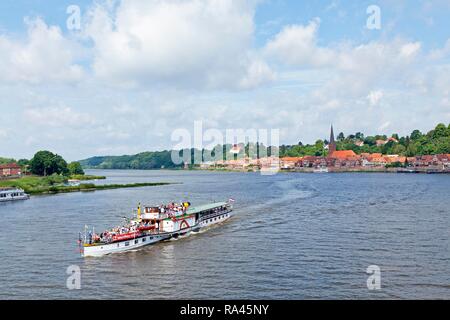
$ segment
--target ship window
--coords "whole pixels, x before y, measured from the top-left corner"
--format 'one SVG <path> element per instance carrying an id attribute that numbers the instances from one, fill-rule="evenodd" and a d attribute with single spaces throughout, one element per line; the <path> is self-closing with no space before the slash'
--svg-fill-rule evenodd
<path id="1" fill-rule="evenodd" d="M 117 244 L 117 247 L 120 247 L 120 244 Z"/>
<path id="2" fill-rule="evenodd" d="M 153 237 L 150 237 L 150 240 L 153 240 Z"/>
<path id="3" fill-rule="evenodd" d="M 130 243 L 129 242 L 125 242 L 125 246 L 129 246 Z"/>
<path id="4" fill-rule="evenodd" d="M 142 242 L 146 242 L 147 238 L 144 238 L 143 237 Z"/>
<path id="5" fill-rule="evenodd" d="M 135 240 L 135 244 L 138 244 L 139 242 L 139 240 Z"/>

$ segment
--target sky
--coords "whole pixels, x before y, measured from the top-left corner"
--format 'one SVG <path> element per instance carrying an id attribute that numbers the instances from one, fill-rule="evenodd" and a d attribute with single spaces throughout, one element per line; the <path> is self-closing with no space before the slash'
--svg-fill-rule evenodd
<path id="1" fill-rule="evenodd" d="M 6 0 L 0 3 L 0 157 L 31 158 L 37 150 L 51 150 L 72 161 L 98 155 L 118 155 L 169 149 L 178 144 L 170 138 L 176 129 L 193 130 L 195 121 L 201 121 L 205 129 L 280 129 L 280 144 L 312 143 L 328 137 L 331 123 L 337 133 L 393 134 L 406 135 L 416 128 L 426 132 L 439 123 L 450 124 L 450 0 L 383 1 L 339 0 L 307 1 L 272 0 L 95 0 Z M 379 9 L 379 16 L 371 9 L 374 5 Z"/>

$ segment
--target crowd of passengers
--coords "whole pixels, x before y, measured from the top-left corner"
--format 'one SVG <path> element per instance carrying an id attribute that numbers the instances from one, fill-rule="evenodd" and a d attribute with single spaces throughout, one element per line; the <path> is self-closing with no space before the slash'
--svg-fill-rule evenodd
<path id="1" fill-rule="evenodd" d="M 189 202 L 181 202 L 181 204 L 174 203 L 170 203 L 167 205 L 160 205 L 157 209 L 160 214 L 167 214 L 168 216 L 169 217 L 178 216 L 186 213 L 187 209 L 189 208 L 190 204 Z"/>

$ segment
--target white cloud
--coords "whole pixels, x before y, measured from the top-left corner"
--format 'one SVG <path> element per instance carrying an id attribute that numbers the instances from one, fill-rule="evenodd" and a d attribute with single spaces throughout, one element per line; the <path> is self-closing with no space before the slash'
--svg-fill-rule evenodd
<path id="1" fill-rule="evenodd" d="M 276 58 L 282 65 L 292 68 L 312 69 L 317 72 L 319 68 L 327 70 L 330 80 L 322 84 L 322 90 L 318 94 L 322 94 L 323 90 L 332 95 L 347 95 L 360 96 L 372 90 L 372 87 L 387 80 L 406 80 L 412 67 L 417 60 L 421 50 L 421 42 L 410 42 L 399 39 L 388 41 L 374 41 L 363 44 L 355 45 L 341 41 L 332 46 L 319 46 L 318 31 L 319 33 L 320 20 L 316 18 L 307 25 L 291 25 L 286 27 L 265 45 L 264 52 L 268 57 Z"/>
<path id="2" fill-rule="evenodd" d="M 83 70 L 81 66 L 74 63 L 75 55 L 75 47 L 73 43 L 64 38 L 59 27 L 49 26 L 39 18 L 35 20 L 26 20 L 28 27 L 28 33 L 26 39 L 22 41 L 15 40 L 0 34 L 0 82 L 12 83 L 21 82 L 36 84 L 44 82 L 77 81 L 81 79 L 83 75 Z"/>
<path id="3" fill-rule="evenodd" d="M 268 42 L 264 50 L 267 55 L 274 57 L 286 64 L 301 66 L 316 67 L 329 64 L 333 58 L 333 53 L 330 49 L 317 46 L 317 33 L 320 23 L 320 19 L 314 19 L 307 26 L 297 25 L 291 25 L 286 27 L 278 34 L 274 38 Z"/>
<path id="4" fill-rule="evenodd" d="M 112 80 L 120 84 L 149 86 L 166 82 L 174 86 L 191 87 L 221 88 L 224 86 L 228 88 L 251 87 L 271 79 L 271 73 L 267 65 L 255 59 L 249 54 L 254 32 L 253 18 L 255 9 L 254 1 L 233 1 L 229 0 L 203 1 L 158 0 L 140 1 L 123 0 L 117 7 L 109 8 L 105 5 L 98 5 L 91 11 L 86 33 L 94 42 L 94 59 L 93 68 L 97 76 L 103 79 Z"/>
<path id="5" fill-rule="evenodd" d="M 414 58 L 419 52 L 421 48 L 421 43 L 419 42 L 415 42 L 413 43 L 407 43 L 401 46 L 400 53 L 400 57 L 408 59 Z"/>
<path id="6" fill-rule="evenodd" d="M 112 110 L 115 115 L 122 116 L 135 116 L 137 111 L 136 108 L 129 106 L 131 105 L 125 104 L 123 105 L 121 105 L 113 107 L 113 110 Z"/>
<path id="7" fill-rule="evenodd" d="M 31 108 L 25 109 L 24 114 L 26 120 L 34 125 L 42 126 L 59 127 L 65 127 L 74 128 L 86 126 L 90 126 L 95 124 L 95 119 L 88 114 L 84 113 L 79 113 L 66 106 L 59 107 Z"/>
<path id="8" fill-rule="evenodd" d="M 104 126 L 99 128 L 102 133 L 103 134 L 108 138 L 110 138 L 116 140 L 126 140 L 130 138 L 131 136 L 131 134 L 127 132 L 122 131 L 119 129 L 110 124 Z"/>
<path id="9" fill-rule="evenodd" d="M 240 81 L 240 87 L 244 89 L 248 89 L 260 86 L 262 84 L 268 81 L 272 81 L 276 79 L 276 75 L 267 64 L 266 62 L 260 59 L 253 59 L 248 67 L 247 73 Z"/>

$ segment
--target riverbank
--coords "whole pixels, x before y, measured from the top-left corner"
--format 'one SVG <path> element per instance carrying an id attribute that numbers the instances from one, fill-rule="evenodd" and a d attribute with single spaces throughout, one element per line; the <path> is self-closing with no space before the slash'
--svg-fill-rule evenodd
<path id="1" fill-rule="evenodd" d="M 27 193 L 31 195 L 64 193 L 79 192 L 87 192 L 101 190 L 144 187 L 169 185 L 170 183 L 163 182 L 151 183 L 141 183 L 98 185 L 91 183 L 85 183 L 77 185 L 67 185 L 68 179 L 67 177 L 57 176 L 42 177 L 32 176 L 28 176 L 17 179 L 7 180 L 0 181 L 0 187 L 14 187 L 23 189 Z M 78 177 L 69 177 L 82 181 L 106 179 L 106 177 L 100 176 L 82 176 Z"/>
<path id="2" fill-rule="evenodd" d="M 347 168 L 343 167 L 339 168 L 333 167 L 335 168 L 328 168 L 328 173 L 402 173 L 431 174 L 450 174 L 450 169 L 444 170 L 436 168 L 423 167 L 403 168 L 396 168 L 374 167 L 365 167 Z M 195 171 L 196 170 L 200 171 L 221 172 L 237 172 L 241 173 L 254 172 L 261 172 L 261 170 L 255 168 L 251 169 L 247 168 L 233 168 L 235 169 L 227 168 L 194 168 L 189 170 Z M 316 168 L 302 168 L 279 168 L 279 170 L 274 172 L 285 173 L 318 173 Z"/>

